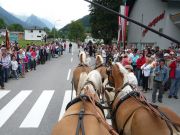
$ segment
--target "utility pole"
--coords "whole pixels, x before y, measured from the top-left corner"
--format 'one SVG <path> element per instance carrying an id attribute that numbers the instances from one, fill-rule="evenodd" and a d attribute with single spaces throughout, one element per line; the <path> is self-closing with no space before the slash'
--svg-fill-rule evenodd
<path id="1" fill-rule="evenodd" d="M 56 28 L 55 29 L 56 22 L 61 21 L 62 20 L 56 20 L 54 23 L 54 40 L 55 42 L 55 37 L 56 35 L 55 36 Z"/>

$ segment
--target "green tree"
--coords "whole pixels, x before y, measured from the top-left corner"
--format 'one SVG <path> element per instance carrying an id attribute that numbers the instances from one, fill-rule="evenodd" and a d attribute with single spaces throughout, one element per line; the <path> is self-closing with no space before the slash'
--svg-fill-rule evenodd
<path id="1" fill-rule="evenodd" d="M 6 24 L 3 19 L 0 18 L 0 29 L 6 28 Z"/>
<path id="2" fill-rule="evenodd" d="M 77 42 L 78 40 L 83 41 L 84 41 L 85 37 L 86 39 L 85 33 L 85 29 L 81 22 L 79 21 L 72 21 L 72 22 L 69 27 L 68 30 L 68 38 L 71 40 L 73 40 Z"/>
<path id="3" fill-rule="evenodd" d="M 93 5 L 91 5 L 90 8 L 90 20 L 92 36 L 95 38 L 104 39 L 104 43 L 106 44 L 110 44 L 112 42 L 113 38 L 116 38 L 117 40 L 118 30 L 118 16 L 113 14 L 98 7 Z M 119 9 L 121 2 L 120 0 L 93 0 L 93 2 L 96 2 L 107 7 L 116 11 L 119 12 Z"/>
<path id="4" fill-rule="evenodd" d="M 19 24 L 12 24 L 8 26 L 8 29 L 11 31 L 16 31 L 23 32 L 24 30 L 23 26 Z"/>

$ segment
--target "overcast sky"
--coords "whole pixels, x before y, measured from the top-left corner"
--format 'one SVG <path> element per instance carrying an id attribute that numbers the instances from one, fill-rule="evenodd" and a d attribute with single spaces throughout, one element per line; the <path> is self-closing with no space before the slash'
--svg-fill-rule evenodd
<path id="1" fill-rule="evenodd" d="M 88 14 L 89 14 L 89 4 L 87 3 L 83 0 L 0 0 L 0 6 L 4 8 L 6 10 L 14 14 L 19 15 L 29 15 L 33 14 L 39 17 L 48 19 L 49 20 L 58 27 L 61 27 L 69 23 L 73 20 L 76 20 Z M 56 21 L 56 20 L 60 20 L 61 21 Z"/>

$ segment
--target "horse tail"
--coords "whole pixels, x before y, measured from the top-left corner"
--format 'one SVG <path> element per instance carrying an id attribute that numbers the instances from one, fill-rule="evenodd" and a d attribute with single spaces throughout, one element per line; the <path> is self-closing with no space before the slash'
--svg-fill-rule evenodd
<path id="1" fill-rule="evenodd" d="M 88 77 L 88 74 L 86 72 L 82 72 L 80 75 L 79 80 L 77 92 L 77 95 L 79 95 L 81 91 L 81 90 L 83 87 L 83 86 L 85 83 Z"/>
<path id="2" fill-rule="evenodd" d="M 81 52 L 79 56 L 80 62 L 80 63 L 85 64 L 86 62 L 86 56 L 85 52 Z"/>

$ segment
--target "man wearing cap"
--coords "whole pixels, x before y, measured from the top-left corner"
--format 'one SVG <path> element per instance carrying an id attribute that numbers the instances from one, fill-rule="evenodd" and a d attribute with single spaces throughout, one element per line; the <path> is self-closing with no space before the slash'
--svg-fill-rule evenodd
<path id="1" fill-rule="evenodd" d="M 175 97 L 173 98 L 178 99 L 178 92 L 180 85 L 180 56 L 177 56 L 176 60 L 171 63 L 169 67 L 170 67 L 170 71 L 171 85 L 170 92 L 168 98 L 170 98 Z"/>
<path id="2" fill-rule="evenodd" d="M 8 80 L 9 74 L 9 70 L 11 63 L 11 59 L 10 54 L 6 53 L 8 52 L 6 51 L 2 53 L 2 57 L 1 61 L 2 59 L 3 73 L 4 75 L 3 76 L 4 82 L 7 82 Z"/>
<path id="3" fill-rule="evenodd" d="M 158 100 L 161 104 L 162 102 L 163 94 L 164 86 L 166 82 L 168 79 L 168 69 L 165 65 L 165 61 L 164 59 L 160 59 L 160 61 L 159 65 L 155 68 L 154 73 L 155 74 L 154 81 L 154 87 L 152 95 L 152 102 L 155 103 L 156 101 L 156 96 L 158 89 L 159 91 Z"/>

